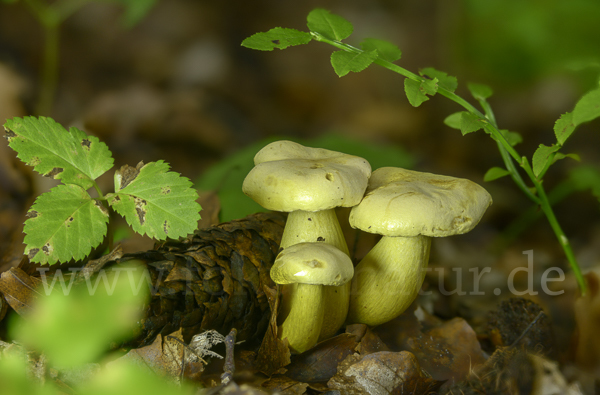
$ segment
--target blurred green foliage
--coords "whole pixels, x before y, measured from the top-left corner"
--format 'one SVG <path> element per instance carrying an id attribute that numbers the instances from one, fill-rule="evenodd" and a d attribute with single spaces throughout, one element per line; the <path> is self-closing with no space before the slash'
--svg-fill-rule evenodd
<path id="1" fill-rule="evenodd" d="M 42 277 L 42 281 L 47 281 L 39 291 L 46 294 L 39 297 L 31 313 L 25 321 L 13 319 L 9 323 L 9 332 L 11 337 L 36 350 L 42 350 L 55 367 L 67 368 L 97 361 L 108 349 L 111 342 L 115 341 L 120 342 L 133 336 L 133 330 L 141 315 L 141 309 L 148 296 L 148 287 L 145 281 L 149 281 L 145 273 L 145 268 L 131 266 L 102 271 L 97 275 L 75 286 L 69 273 L 57 271 L 58 275 Z"/>
<path id="2" fill-rule="evenodd" d="M 485 0 L 464 0 L 452 24 L 455 34 L 447 36 L 447 45 L 452 46 L 460 64 L 457 68 L 471 71 L 471 77 L 484 80 L 493 85 L 504 83 L 516 85 L 534 81 L 547 75 L 571 68 L 600 67 L 600 2 L 596 0 Z"/>
<path id="3" fill-rule="evenodd" d="M 242 193 L 242 184 L 245 177 L 254 166 L 253 159 L 257 152 L 266 145 L 274 141 L 285 139 L 294 141 L 307 146 L 327 149 L 361 157 L 368 160 L 373 170 L 381 167 L 388 166 L 410 168 L 414 165 L 414 157 L 398 146 L 375 144 L 336 134 L 326 134 L 317 138 L 311 139 L 300 139 L 284 137 L 271 137 L 250 145 L 210 167 L 195 183 L 196 188 L 202 191 L 208 191 L 213 190 L 217 192 L 221 204 L 220 221 L 224 222 L 244 217 L 253 213 L 266 210 Z"/>

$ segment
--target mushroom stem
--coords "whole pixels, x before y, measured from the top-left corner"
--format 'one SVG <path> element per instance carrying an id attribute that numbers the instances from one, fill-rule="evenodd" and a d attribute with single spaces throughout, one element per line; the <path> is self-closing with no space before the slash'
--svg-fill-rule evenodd
<path id="1" fill-rule="evenodd" d="M 423 283 L 429 258 L 430 244 L 430 237 L 425 236 L 405 237 L 398 237 L 384 236 L 362 260 L 356 267 L 352 284 L 347 322 L 352 323 L 361 323 L 373 326 L 384 323 L 400 315 L 415 299 Z"/>
<path id="2" fill-rule="evenodd" d="M 283 250 L 292 245 L 307 242 L 322 242 L 332 245 L 349 256 L 349 251 L 334 208 L 320 211 L 312 212 L 298 210 L 289 213 L 280 246 Z M 350 282 L 339 286 L 326 286 L 323 291 L 326 304 L 322 330 L 318 340 L 324 340 L 334 335 L 345 322 L 349 306 Z M 287 300 L 295 291 L 295 284 L 283 286 L 283 299 L 280 314 L 288 314 L 288 310 L 291 305 Z"/>
<path id="3" fill-rule="evenodd" d="M 288 311 L 287 315 L 279 315 L 279 322 L 283 321 L 279 329 L 281 339 L 287 338 L 290 349 L 294 352 L 301 353 L 311 348 L 317 343 L 322 326 L 325 307 L 325 301 L 321 285 L 303 284 L 296 284 L 293 291 L 283 303 L 288 304 Z"/>
<path id="4" fill-rule="evenodd" d="M 293 245 L 305 242 L 324 242 L 334 246 L 349 256 L 349 251 L 342 231 L 334 209 L 311 212 L 299 210 L 290 212 L 287 219 L 280 246 L 283 249 Z"/>

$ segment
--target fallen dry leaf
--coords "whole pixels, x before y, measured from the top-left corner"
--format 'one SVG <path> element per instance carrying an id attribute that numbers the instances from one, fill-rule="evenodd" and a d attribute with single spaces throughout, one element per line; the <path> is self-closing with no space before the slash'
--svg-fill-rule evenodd
<path id="1" fill-rule="evenodd" d="M 279 306 L 279 293 L 274 289 L 266 285 L 262 288 L 268 300 L 271 313 L 269 324 L 257 355 L 256 364 L 256 369 L 269 376 L 277 373 L 282 374 L 287 370 L 282 367 L 290 364 L 291 360 L 291 355 L 287 340 L 282 340 L 277 337 L 277 313 Z"/>
<path id="2" fill-rule="evenodd" d="M 7 303 L 20 315 L 27 315 L 36 299 L 42 295 L 37 291 L 37 287 L 41 284 L 39 280 L 33 278 L 20 269 L 15 267 L 1 274 L 0 279 L 0 292 L 2 292 Z"/>
<path id="3" fill-rule="evenodd" d="M 378 395 L 385 395 L 389 394 L 406 395 L 428 394 L 438 386 L 437 382 L 426 375 L 422 370 L 415 356 L 411 353 L 406 351 L 398 352 L 392 352 L 382 351 L 363 356 L 355 354 L 349 356 L 339 365 L 338 372 L 328 383 L 329 388 L 336 389 L 345 395 L 363 394 Z"/>
<path id="4" fill-rule="evenodd" d="M 473 367 L 485 363 L 485 358 L 476 334 L 465 320 L 457 317 L 452 319 L 417 336 L 406 339 L 404 349 L 413 353 L 417 358 L 421 366 L 437 381 L 447 381 L 446 385 L 450 385 L 461 380 L 468 375 Z"/>
<path id="5" fill-rule="evenodd" d="M 305 393 L 308 386 L 308 384 L 306 383 L 299 382 L 288 377 L 282 376 L 274 377 L 264 382 L 261 386 L 267 390 L 284 395 L 301 395 Z"/>
<path id="6" fill-rule="evenodd" d="M 322 382 L 326 382 L 336 374 L 338 364 L 344 360 L 349 355 L 353 354 L 357 344 L 356 339 L 354 335 L 345 333 L 326 340 L 321 342 L 311 349 L 293 357 L 291 364 L 287 366 L 286 376 L 303 383 Z"/>

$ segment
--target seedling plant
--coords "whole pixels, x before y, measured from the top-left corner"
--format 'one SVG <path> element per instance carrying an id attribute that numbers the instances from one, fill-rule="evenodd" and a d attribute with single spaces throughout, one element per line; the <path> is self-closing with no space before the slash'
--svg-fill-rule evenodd
<path id="1" fill-rule="evenodd" d="M 416 108 L 436 94 L 440 94 L 461 106 L 464 110 L 449 115 L 444 122 L 450 127 L 460 130 L 463 135 L 483 129 L 497 144 L 504 166 L 490 168 L 484 176 L 484 181 L 491 181 L 509 175 L 519 188 L 544 214 L 566 256 L 576 278 L 582 294 L 587 293 L 587 286 L 568 239 L 557 219 L 543 184 L 543 176 L 556 161 L 568 157 L 579 160 L 576 154 L 565 154 L 560 151 L 577 127 L 600 116 L 600 86 L 585 94 L 576 104 L 573 111 L 562 114 L 554 125 L 555 143 L 549 146 L 540 144 L 530 160 L 514 148 L 523 139 L 518 133 L 499 128 L 492 109 L 487 100 L 493 93 L 492 88 L 481 84 L 469 83 L 467 87 L 473 97 L 480 105 L 481 111 L 455 92 L 458 85 L 457 78 L 430 67 L 422 69 L 416 74 L 394 63 L 401 58 L 401 50 L 391 42 L 370 38 L 362 41 L 359 48 L 342 42 L 353 33 L 353 25 L 342 17 L 323 9 L 314 9 L 307 17 L 308 32 L 287 28 L 277 27 L 265 32 L 257 33 L 243 41 L 242 45 L 252 49 L 267 51 L 282 49 L 315 41 L 326 43 L 338 49 L 332 53 L 330 60 L 336 74 L 341 77 L 351 72 L 361 72 L 372 64 L 376 64 L 405 77 L 404 90 L 410 104 Z M 600 188 L 594 188 L 595 194 Z"/>
<path id="2" fill-rule="evenodd" d="M 114 160 L 106 144 L 74 127 L 67 130 L 50 118 L 44 117 L 11 118 L 4 125 L 9 146 L 16 151 L 20 159 L 42 175 L 60 180 L 61 184 L 40 195 L 28 212 L 24 227 L 25 253 L 33 263 L 50 264 L 72 260 L 80 260 L 89 255 L 92 249 L 99 246 L 107 233 L 110 209 L 122 215 L 135 232 L 160 240 L 185 236 L 196 229 L 201 207 L 196 201 L 198 195 L 191 182 L 177 173 L 169 171 L 169 165 L 161 160 L 145 164 L 141 162 L 135 167 L 124 165 L 114 173 L 114 192 L 104 194 L 95 180 L 113 167 Z M 87 192 L 93 188 L 98 196 L 94 198 Z"/>
<path id="3" fill-rule="evenodd" d="M 39 23 L 43 32 L 43 53 L 40 74 L 40 91 L 36 106 L 36 113 L 40 115 L 48 115 L 51 111 L 58 82 L 59 76 L 60 29 L 64 21 L 84 6 L 94 0 L 60 0 L 52 2 L 45 0 L 22 0 L 25 6 Z M 156 0 L 114 0 L 114 2 L 122 4 L 125 8 L 125 14 L 123 20 L 125 26 L 131 27 L 141 20 L 153 6 Z M 17 3 L 19 0 L 0 0 L 0 3 Z"/>

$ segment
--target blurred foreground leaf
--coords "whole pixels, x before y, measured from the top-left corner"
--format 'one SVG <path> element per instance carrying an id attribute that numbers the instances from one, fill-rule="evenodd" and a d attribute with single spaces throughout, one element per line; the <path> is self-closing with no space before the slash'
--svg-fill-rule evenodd
<path id="1" fill-rule="evenodd" d="M 56 367 L 70 367 L 94 361 L 107 351 L 111 342 L 119 342 L 132 336 L 132 329 L 140 317 L 144 302 L 147 298 L 147 288 L 143 269 L 132 267 L 118 267 L 107 271 L 101 271 L 97 276 L 89 278 L 65 291 L 56 285 L 53 292 L 49 288 L 45 297 L 39 298 L 27 320 L 19 324 L 11 320 L 9 329 L 12 336 L 32 348 L 44 352 Z M 59 278 L 59 282 L 65 279 Z"/>

